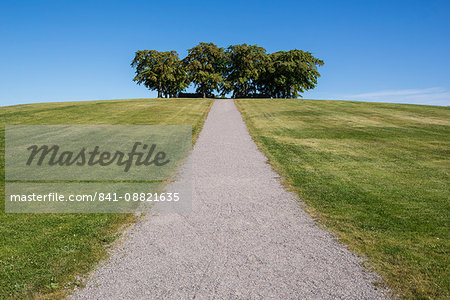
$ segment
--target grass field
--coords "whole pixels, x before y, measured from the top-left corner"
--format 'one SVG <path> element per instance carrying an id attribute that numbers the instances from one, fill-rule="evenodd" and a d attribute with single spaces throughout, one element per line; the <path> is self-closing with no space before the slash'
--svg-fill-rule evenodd
<path id="1" fill-rule="evenodd" d="M 287 183 L 307 205 L 307 209 L 326 226 L 334 231 L 353 250 L 366 257 L 393 290 L 406 298 L 449 298 L 449 279 L 450 151 L 450 109 L 446 107 L 334 101 L 292 100 L 236 100 L 252 135 L 278 172 L 285 176 Z"/>
<path id="2" fill-rule="evenodd" d="M 87 272 L 102 258 L 106 255 L 107 246 L 119 236 L 121 226 L 132 223 L 134 216 L 129 214 L 5 214 L 3 204 L 0 213 L 0 299 L 9 298 L 26 298 L 47 295 L 58 297 L 63 295 L 65 287 L 77 284 L 76 276 Z M 4 126 L 19 124 L 25 125 L 44 124 L 99 124 L 132 125 L 175 124 L 177 125 L 193 125 L 193 139 L 197 137 L 212 102 L 211 100 L 159 100 L 138 99 L 134 100 L 124 100 L 35 104 L 5 107 L 0 107 L 0 146 L 1 150 L 0 165 L 1 182 L 0 191 L 2 202 L 4 197 Z"/>

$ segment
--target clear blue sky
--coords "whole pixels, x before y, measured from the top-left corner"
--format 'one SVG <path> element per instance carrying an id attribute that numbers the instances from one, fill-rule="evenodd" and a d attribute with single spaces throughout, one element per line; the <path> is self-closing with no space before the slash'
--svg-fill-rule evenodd
<path id="1" fill-rule="evenodd" d="M 390 102 L 450 105 L 450 1 L 363 1 L 157 1 L 22 1 L 2 1 L 0 3 L 0 105 L 7 105 L 36 102 L 155 97 L 155 93 L 132 83 L 133 72 L 130 63 L 135 51 L 141 49 L 176 50 L 182 58 L 188 49 L 200 42 L 213 42 L 223 47 L 244 42 L 265 47 L 270 52 L 295 48 L 310 51 L 325 61 L 325 66 L 320 69 L 322 76 L 316 89 L 305 94 L 303 98 L 324 99 L 349 99 Z"/>

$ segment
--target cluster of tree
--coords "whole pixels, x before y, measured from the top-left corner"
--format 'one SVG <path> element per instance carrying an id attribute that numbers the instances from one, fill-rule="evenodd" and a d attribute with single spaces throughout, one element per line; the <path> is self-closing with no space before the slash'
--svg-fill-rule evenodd
<path id="1" fill-rule="evenodd" d="M 211 43 L 202 43 L 188 50 L 188 55 L 181 61 L 176 51 L 170 51 L 162 52 L 154 50 L 143 50 L 137 51 L 131 65 L 136 71 L 136 75 L 133 80 L 139 84 L 144 84 L 147 88 L 158 91 L 158 97 L 175 97 L 192 83 L 196 86 L 196 91 L 204 97 L 212 97 L 215 90 L 221 95 L 232 93 L 232 98 L 245 97 L 253 97 L 260 95 L 276 98 L 295 98 L 305 91 L 314 88 L 320 75 L 317 68 L 323 65 L 323 61 L 315 57 L 311 53 L 300 50 L 281 51 L 269 54 L 265 49 L 256 45 L 232 45 L 225 49 Z"/>

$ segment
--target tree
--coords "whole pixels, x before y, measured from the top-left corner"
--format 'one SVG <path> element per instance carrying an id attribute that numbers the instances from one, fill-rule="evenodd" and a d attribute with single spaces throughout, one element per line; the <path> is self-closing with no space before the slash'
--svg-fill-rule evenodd
<path id="1" fill-rule="evenodd" d="M 318 77 L 321 77 L 316 67 L 324 65 L 323 61 L 314 57 L 310 52 L 294 49 L 296 50 L 285 51 L 281 51 L 270 54 L 270 59 L 269 59 L 264 72 L 260 78 L 258 85 L 261 91 L 269 94 L 273 97 L 280 98 L 296 98 L 303 92 L 316 86 Z"/>
<path id="2" fill-rule="evenodd" d="M 268 56 L 265 49 L 256 45 L 240 44 L 242 45 L 232 45 L 227 48 L 226 52 L 228 59 L 228 69 L 226 78 L 226 82 L 224 85 L 224 93 L 233 91 L 233 97 L 243 96 L 246 97 L 252 92 L 256 92 L 257 88 L 257 82 L 261 74 L 264 72 L 268 58 Z"/>
<path id="3" fill-rule="evenodd" d="M 314 88 L 320 75 L 318 67 L 324 65 L 323 61 L 315 57 L 311 53 L 300 50 L 281 51 L 270 54 L 263 48 L 256 45 L 243 44 L 230 46 L 225 50 L 212 43 L 201 43 L 188 50 L 188 56 L 180 61 L 176 51 L 161 52 L 154 50 L 145 50 L 137 51 L 131 64 L 136 70 L 136 74 L 133 80 L 139 84 L 143 84 L 150 89 L 158 91 L 158 97 L 175 97 L 192 82 L 196 85 L 198 91 L 204 98 L 212 94 L 214 90 L 218 90 L 223 96 L 233 91 L 233 97 L 256 97 L 295 98 L 305 91 Z M 255 95 L 258 91 L 260 95 Z"/>
<path id="4" fill-rule="evenodd" d="M 189 84 L 187 77 L 176 51 L 171 51 L 161 52 L 154 50 L 141 50 L 136 52 L 133 60 L 131 66 L 136 69 L 136 75 L 133 80 L 139 84 L 143 84 L 149 89 L 158 91 L 158 98 L 167 97 L 174 97 L 179 92 L 185 89 Z"/>
<path id="5" fill-rule="evenodd" d="M 183 59 L 183 63 L 187 71 L 189 78 L 189 80 L 195 84 L 197 88 L 197 92 L 202 94 L 203 98 L 204 98 L 218 88 L 219 84 L 223 81 L 223 72 L 226 62 L 226 56 L 223 51 L 224 49 L 219 47 L 212 43 L 198 43 L 200 44 L 188 50 L 188 54 L 186 58 Z"/>
<path id="6" fill-rule="evenodd" d="M 174 65 L 173 80 L 169 81 L 167 85 L 167 93 L 171 98 L 176 97 L 177 97 L 179 93 L 189 86 L 190 83 L 188 77 L 187 73 L 181 61 L 177 61 Z"/>

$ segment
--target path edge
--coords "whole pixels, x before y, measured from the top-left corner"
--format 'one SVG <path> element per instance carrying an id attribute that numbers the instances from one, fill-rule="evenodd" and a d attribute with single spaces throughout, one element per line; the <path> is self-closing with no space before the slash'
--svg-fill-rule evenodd
<path id="1" fill-rule="evenodd" d="M 129 233 L 133 231 L 138 224 L 145 221 L 145 217 L 152 217 L 146 214 L 138 215 L 134 214 L 133 219 L 121 225 L 114 233 L 118 238 L 109 244 L 105 245 L 107 252 L 103 257 L 94 264 L 91 267 L 87 272 L 75 276 L 75 280 L 71 282 L 60 292 L 56 294 L 49 293 L 51 294 L 41 295 L 45 298 L 54 296 L 63 299 L 70 299 L 76 292 L 85 288 L 86 284 L 96 270 L 106 264 L 114 252 L 126 239 Z M 203 129 L 206 120 L 216 99 L 206 99 L 211 101 L 209 104 L 203 115 L 199 120 L 200 126 L 197 132 L 192 132 L 192 148 L 188 155 L 190 155 Z M 180 168 L 184 163 L 175 170 L 173 176 L 178 174 Z M 168 182 L 164 184 L 164 188 L 170 183 Z M 39 294 L 37 299 L 41 299 Z"/>
<path id="2" fill-rule="evenodd" d="M 393 299 L 398 299 L 399 295 L 394 292 L 386 282 L 382 275 L 378 272 L 372 264 L 369 257 L 356 249 L 352 248 L 349 244 L 345 242 L 344 238 L 340 232 L 326 225 L 327 218 L 324 215 L 314 208 L 306 203 L 301 197 L 298 190 L 294 186 L 289 177 L 283 169 L 280 164 L 278 164 L 269 151 L 263 146 L 261 141 L 258 136 L 256 127 L 252 124 L 248 117 L 243 113 L 245 110 L 239 103 L 239 101 L 252 101 L 247 99 L 240 100 L 236 99 L 232 99 L 240 114 L 254 143 L 257 145 L 259 151 L 261 151 L 267 159 L 266 163 L 271 167 L 273 171 L 279 175 L 279 180 L 283 187 L 289 192 L 295 194 L 296 198 L 296 202 L 313 220 L 317 226 L 331 234 L 332 238 L 336 241 L 343 247 L 359 258 L 359 263 L 365 272 L 371 275 L 370 282 L 376 287 Z"/>

